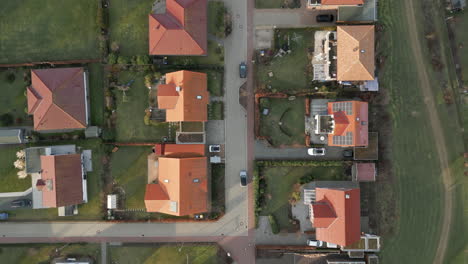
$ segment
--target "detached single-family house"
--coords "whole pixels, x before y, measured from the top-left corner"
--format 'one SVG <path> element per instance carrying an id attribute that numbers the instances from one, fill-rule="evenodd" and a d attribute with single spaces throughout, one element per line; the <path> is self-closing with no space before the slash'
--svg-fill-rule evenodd
<path id="1" fill-rule="evenodd" d="M 365 81 L 374 80 L 375 63 L 374 40 L 374 35 L 375 25 L 355 25 L 351 26 L 337 26 L 337 81 Z"/>
<path id="2" fill-rule="evenodd" d="M 205 145 L 199 144 L 157 144 L 154 149 L 154 152 L 148 156 L 148 183 L 146 187 L 145 198 L 145 203 L 147 212 L 155 212 L 178 216 L 190 215 L 207 212 L 208 210 L 208 181 L 207 177 L 208 163 L 205 153 Z"/>
<path id="3" fill-rule="evenodd" d="M 159 109 L 164 109 L 166 113 L 166 122 L 180 122 L 184 121 L 195 122 L 204 122 L 208 120 L 207 110 L 207 106 L 209 103 L 209 93 L 207 89 L 207 77 L 206 73 L 193 72 L 183 70 L 165 74 L 165 83 L 159 84 L 157 87 L 157 101 Z"/>
<path id="4" fill-rule="evenodd" d="M 149 15 L 149 55 L 207 55 L 207 0 L 165 0 L 165 8 L 159 8 L 156 12 Z"/>
<path id="5" fill-rule="evenodd" d="M 64 130 L 84 129 L 88 126 L 89 115 L 87 95 L 87 73 L 81 68 L 65 68 L 43 69 L 37 69 L 31 70 L 31 86 L 27 88 L 27 94 L 28 114 L 33 115 L 34 126 L 34 130 L 39 131 Z"/>
<path id="6" fill-rule="evenodd" d="M 368 103 L 360 101 L 339 101 L 337 102 L 327 102 L 327 114 L 318 114 L 314 116 L 315 134 L 320 135 L 328 135 L 328 146 L 353 147 L 368 147 Z"/>
<path id="7" fill-rule="evenodd" d="M 310 204 L 310 218 L 313 226 L 316 230 L 316 239 L 322 241 L 339 245 L 344 246 L 350 245 L 360 240 L 361 236 L 360 227 L 360 192 L 359 188 L 315 188 L 315 201 Z"/>
<path id="8" fill-rule="evenodd" d="M 39 147 L 33 147 L 25 150 L 26 172 L 32 176 L 33 198 L 33 209 L 50 208 L 59 208 L 59 214 L 79 204 L 86 203 L 88 199 L 87 195 L 86 164 L 90 162 L 91 156 L 87 157 L 82 153 L 77 153 L 75 145 L 60 145 L 62 146 Z"/>

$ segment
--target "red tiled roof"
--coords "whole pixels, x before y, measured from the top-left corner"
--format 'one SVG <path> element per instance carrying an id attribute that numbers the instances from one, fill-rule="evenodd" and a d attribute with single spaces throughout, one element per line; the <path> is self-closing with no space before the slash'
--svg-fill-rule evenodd
<path id="1" fill-rule="evenodd" d="M 328 114 L 332 114 L 334 118 L 335 123 L 335 127 L 333 132 L 328 137 L 328 145 L 333 146 L 340 146 L 344 147 L 351 146 L 361 146 L 363 147 L 368 145 L 368 103 L 360 101 L 342 101 L 338 102 L 328 102 Z M 346 136 L 348 133 L 352 133 L 352 142 L 349 144 L 340 144 L 334 143 L 334 137 Z M 338 111 L 334 111 L 333 108 L 334 105 L 345 104 L 343 103 L 347 103 L 351 104 L 351 114 L 345 111 L 345 109 Z"/>
<path id="2" fill-rule="evenodd" d="M 57 207 L 74 205 L 83 203 L 82 167 L 81 162 L 81 154 L 71 154 L 67 155 L 56 155 L 40 156 L 42 172 L 41 175 L 42 182 L 44 182 L 46 186 L 41 187 L 42 191 L 42 201 L 43 207 Z"/>
<path id="3" fill-rule="evenodd" d="M 207 106 L 209 102 L 209 94 L 207 88 L 207 78 L 206 73 L 193 72 L 183 70 L 166 74 L 166 84 L 158 85 L 158 91 L 157 95 L 158 99 L 158 108 L 162 109 L 166 109 L 166 122 L 193 121 L 207 121 Z M 176 91 L 176 87 L 180 87 L 180 91 Z"/>
<path id="4" fill-rule="evenodd" d="M 343 246 L 346 246 L 354 243 L 360 240 L 360 189 L 342 189 L 320 188 L 316 188 L 316 203 L 310 205 L 312 210 L 311 220 L 313 225 L 316 229 L 316 236 L 317 240 L 325 241 L 331 243 Z M 325 204 L 329 206 L 329 211 L 326 207 L 320 204 Z M 333 219 L 333 214 L 337 216 Z"/>
<path id="5" fill-rule="evenodd" d="M 145 199 L 146 208 L 148 212 L 158 212 L 172 215 L 181 216 L 205 212 L 208 210 L 208 199 L 207 195 L 208 191 L 207 174 L 207 157 L 181 155 L 177 154 L 173 154 L 169 157 L 160 157 L 158 160 L 159 165 L 158 180 L 158 184 L 148 184 L 146 188 Z"/>
<path id="6" fill-rule="evenodd" d="M 205 155 L 205 145 L 203 144 L 156 144 L 154 148 L 154 153 L 155 151 L 156 155 L 161 156 L 168 155 L 176 153 L 195 153 L 200 155 L 203 156 Z"/>
<path id="7" fill-rule="evenodd" d="M 355 163 L 356 176 L 356 180 L 359 181 L 375 181 L 376 172 L 375 163 Z"/>
<path id="8" fill-rule="evenodd" d="M 364 4 L 364 0 L 322 0 L 321 3 L 321 5 L 360 5 Z"/>
<path id="9" fill-rule="evenodd" d="M 87 124 L 86 116 L 85 91 L 85 84 L 83 68 L 57 68 L 55 69 L 41 69 L 31 70 L 31 79 L 32 85 L 27 89 L 28 113 L 34 116 L 34 130 L 46 130 L 75 129 L 86 128 Z"/>
<path id="10" fill-rule="evenodd" d="M 207 55 L 207 0 L 166 0 L 166 13 L 162 14 L 149 14 L 149 55 Z"/>

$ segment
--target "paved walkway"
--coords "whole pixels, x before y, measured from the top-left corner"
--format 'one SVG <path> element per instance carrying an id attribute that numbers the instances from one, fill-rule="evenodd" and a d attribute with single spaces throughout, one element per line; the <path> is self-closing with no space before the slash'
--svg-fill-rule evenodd
<path id="1" fill-rule="evenodd" d="M 106 264 L 108 263 L 107 258 L 107 243 L 105 242 L 101 242 L 101 264 Z"/>

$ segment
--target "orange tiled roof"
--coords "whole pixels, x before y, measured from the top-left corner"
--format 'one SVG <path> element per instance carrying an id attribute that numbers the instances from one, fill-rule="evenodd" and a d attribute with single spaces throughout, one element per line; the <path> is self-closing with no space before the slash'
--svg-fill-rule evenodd
<path id="1" fill-rule="evenodd" d="M 158 184 L 148 184 L 146 188 L 145 199 L 146 208 L 148 212 L 158 212 L 172 215 L 181 216 L 205 212 L 207 212 L 207 197 L 208 190 L 207 177 L 207 158 L 195 155 L 181 154 L 173 154 L 168 156 L 159 158 L 159 163 Z"/>
<path id="2" fill-rule="evenodd" d="M 205 148 L 206 148 L 204 144 L 156 144 L 153 149 L 156 154 L 156 155 L 160 156 L 169 155 L 176 153 L 194 153 L 203 156 L 205 155 Z"/>
<path id="3" fill-rule="evenodd" d="M 31 79 L 32 85 L 27 88 L 28 114 L 33 115 L 34 123 L 34 130 L 46 130 L 75 129 L 86 128 L 87 124 L 86 116 L 85 91 L 85 84 L 83 68 L 58 68 L 54 69 L 40 69 L 31 70 Z"/>
<path id="4" fill-rule="evenodd" d="M 316 203 L 311 205 L 312 212 L 311 219 L 313 225 L 316 229 L 316 236 L 317 240 L 324 241 L 342 246 L 346 246 L 354 243 L 360 240 L 360 189 L 342 189 L 320 188 L 316 188 Z M 325 203 L 329 209 L 323 206 Z"/>
<path id="5" fill-rule="evenodd" d="M 360 5 L 364 4 L 364 0 L 322 0 L 321 3 L 321 5 Z"/>
<path id="6" fill-rule="evenodd" d="M 42 170 L 41 177 L 41 184 L 45 185 L 42 189 L 42 203 L 43 207 L 57 207 L 74 205 L 83 203 L 82 167 L 81 162 L 81 154 L 70 154 L 68 155 L 56 155 L 42 156 L 40 157 Z"/>
<path id="7" fill-rule="evenodd" d="M 158 85 L 158 107 L 161 109 L 166 109 L 166 122 L 192 121 L 207 121 L 207 106 L 209 102 L 209 94 L 207 88 L 207 77 L 205 73 L 187 71 L 183 70 L 166 74 L 166 84 Z"/>
<path id="8" fill-rule="evenodd" d="M 207 0 L 166 0 L 166 13 L 162 14 L 149 14 L 149 55 L 207 55 Z"/>
<path id="9" fill-rule="evenodd" d="M 352 26 L 337 26 L 337 80 L 342 81 L 357 81 L 374 80 L 375 61 L 374 54 L 374 25 L 356 25 Z"/>
<path id="10" fill-rule="evenodd" d="M 335 126 L 333 133 L 328 135 L 328 146 L 340 146 L 344 147 L 351 146 L 368 146 L 368 103 L 359 101 L 341 101 L 339 102 L 328 102 L 328 114 L 333 115 L 334 118 Z M 347 136 L 349 140 L 340 140 Z"/>

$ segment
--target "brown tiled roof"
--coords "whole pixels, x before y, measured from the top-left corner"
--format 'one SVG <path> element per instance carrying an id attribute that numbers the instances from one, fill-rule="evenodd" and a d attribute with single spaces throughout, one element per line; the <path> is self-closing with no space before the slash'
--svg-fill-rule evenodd
<path id="1" fill-rule="evenodd" d="M 68 155 L 56 155 L 40 156 L 42 169 L 41 178 L 45 185 L 42 189 L 42 199 L 43 207 L 57 207 L 74 205 L 83 203 L 82 167 L 81 162 L 81 154 L 70 154 Z"/>
<path id="2" fill-rule="evenodd" d="M 158 212 L 172 215 L 181 216 L 205 212 L 207 212 L 208 193 L 207 170 L 207 158 L 191 154 L 185 154 L 178 153 L 168 156 L 159 158 L 159 163 L 158 184 L 148 184 L 146 188 L 145 199 L 146 208 L 148 212 Z"/>
<path id="3" fill-rule="evenodd" d="M 358 81 L 373 80 L 375 67 L 374 59 L 374 25 L 356 25 L 352 26 L 338 26 L 337 29 L 337 80 L 342 81 Z"/>
<path id="4" fill-rule="evenodd" d="M 346 246 L 354 243 L 360 240 L 360 189 L 343 189 L 321 188 L 316 188 L 316 204 L 328 204 L 330 211 L 324 210 L 324 206 L 317 207 L 313 204 L 311 205 L 313 214 L 311 217 L 312 224 L 316 229 L 316 239 L 327 242 L 336 244 L 342 246 Z M 333 212 L 336 218 L 331 218 L 332 214 L 329 212 Z"/>
<path id="5" fill-rule="evenodd" d="M 207 121 L 207 106 L 209 102 L 209 94 L 207 88 L 207 77 L 205 73 L 187 71 L 183 70 L 166 74 L 166 84 L 158 85 L 158 108 L 162 109 L 166 109 L 166 122 L 192 121 Z M 180 87 L 180 91 L 176 91 L 176 87 Z"/>
<path id="6" fill-rule="evenodd" d="M 154 55 L 207 55 L 207 0 L 166 0 L 166 13 L 162 14 L 149 14 L 149 54 Z"/>
<path id="7" fill-rule="evenodd" d="M 322 0 L 321 3 L 321 5 L 360 5 L 364 4 L 364 0 Z"/>
<path id="8" fill-rule="evenodd" d="M 31 79 L 32 85 L 27 89 L 28 113 L 34 116 L 34 130 L 46 130 L 75 129 L 86 128 L 87 124 L 86 116 L 85 91 L 85 84 L 83 68 L 57 68 L 55 69 L 41 69 L 31 70 Z"/>

